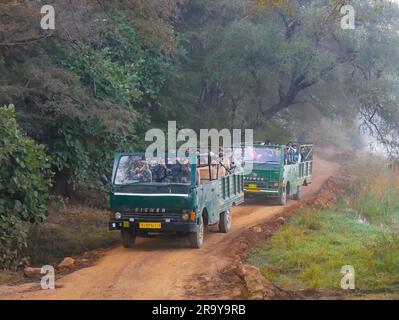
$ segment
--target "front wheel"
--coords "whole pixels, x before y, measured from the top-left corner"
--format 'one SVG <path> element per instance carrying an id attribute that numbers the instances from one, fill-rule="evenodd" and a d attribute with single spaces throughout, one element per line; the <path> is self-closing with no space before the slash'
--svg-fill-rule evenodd
<path id="1" fill-rule="evenodd" d="M 287 194 L 286 189 L 283 189 L 281 192 L 281 194 L 278 199 L 278 204 L 284 206 L 287 204 Z"/>
<path id="2" fill-rule="evenodd" d="M 200 220 L 200 224 L 199 224 L 196 232 L 190 232 L 189 237 L 191 247 L 194 248 L 198 249 L 202 247 L 204 240 L 204 226 L 203 219 L 201 216 Z"/>
<path id="3" fill-rule="evenodd" d="M 222 233 L 227 233 L 230 231 L 231 227 L 232 219 L 230 210 L 226 210 L 228 211 L 223 212 L 220 214 L 219 227 L 219 231 Z"/>
<path id="4" fill-rule="evenodd" d="M 121 236 L 122 244 L 124 248 L 131 248 L 134 246 L 136 239 L 136 234 L 134 231 L 126 229 L 127 230 L 121 230 Z"/>
<path id="5" fill-rule="evenodd" d="M 294 200 L 301 200 L 301 186 L 297 186 L 297 191 L 294 195 L 294 197 L 293 195 Z"/>

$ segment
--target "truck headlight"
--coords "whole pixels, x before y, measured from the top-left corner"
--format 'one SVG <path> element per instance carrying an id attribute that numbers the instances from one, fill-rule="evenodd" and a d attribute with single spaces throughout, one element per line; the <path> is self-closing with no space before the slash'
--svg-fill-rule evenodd
<path id="1" fill-rule="evenodd" d="M 184 213 L 183 215 L 182 213 L 182 219 L 185 221 L 189 220 L 189 214 L 188 213 Z"/>
<path id="2" fill-rule="evenodd" d="M 115 219 L 117 219 L 118 220 L 122 218 L 122 214 L 120 212 L 116 212 L 114 215 Z"/>

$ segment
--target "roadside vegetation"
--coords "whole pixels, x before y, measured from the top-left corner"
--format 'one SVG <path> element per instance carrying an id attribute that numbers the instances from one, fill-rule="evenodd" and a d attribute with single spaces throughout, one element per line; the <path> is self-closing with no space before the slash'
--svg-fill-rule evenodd
<path id="1" fill-rule="evenodd" d="M 107 211 L 80 205 L 74 205 L 52 204 L 49 210 L 50 213 L 48 218 L 44 224 L 31 226 L 27 238 L 27 246 L 24 251 L 24 255 L 29 258 L 29 263 L 34 266 L 41 266 L 47 264 L 55 265 L 67 256 L 81 255 L 91 250 L 110 247 L 119 241 L 119 234 L 112 233 L 108 231 L 108 222 Z"/>
<path id="2" fill-rule="evenodd" d="M 343 276 L 340 272 L 343 266 L 350 265 L 355 269 L 356 289 L 360 292 L 399 292 L 399 230 L 398 226 L 399 210 L 399 177 L 386 169 L 383 162 L 371 162 L 369 157 L 352 162 L 346 170 L 352 174 L 351 182 L 332 207 L 323 209 L 303 209 L 293 216 L 270 240 L 263 248 L 254 249 L 249 258 L 249 262 L 259 267 L 263 275 L 272 282 L 288 290 L 324 289 L 333 290 L 341 290 L 340 284 Z"/>
<path id="3" fill-rule="evenodd" d="M 15 118 L 15 112 L 14 106 L 0 107 L 0 222 L 0 267 L 11 269 L 23 258 L 21 251 L 26 245 L 28 224 L 41 224 L 46 218 L 52 174 L 50 168 L 49 160 L 45 152 L 45 146 L 37 144 L 30 138 L 25 133 L 18 125 Z"/>

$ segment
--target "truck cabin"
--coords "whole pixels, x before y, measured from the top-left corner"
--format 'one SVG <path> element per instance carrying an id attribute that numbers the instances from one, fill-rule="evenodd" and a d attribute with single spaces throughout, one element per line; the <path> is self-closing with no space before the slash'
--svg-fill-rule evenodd
<path id="1" fill-rule="evenodd" d="M 126 186 L 133 187 L 139 187 L 144 190 L 146 186 L 150 192 L 154 186 L 159 189 L 163 186 L 173 186 L 180 190 L 187 190 L 192 187 L 214 180 L 219 179 L 232 173 L 242 172 L 241 161 L 241 155 L 237 156 L 237 153 L 230 151 L 216 154 L 212 152 L 198 153 L 186 153 L 178 155 L 169 153 L 162 157 L 154 157 L 146 158 L 144 154 L 123 154 L 117 155 L 116 166 L 114 173 L 113 185 L 117 188 Z"/>
<path id="2" fill-rule="evenodd" d="M 244 147 L 244 161 L 252 164 L 253 168 L 263 167 L 270 166 L 279 166 L 284 163 L 284 159 L 285 151 L 284 147 L 277 145 L 262 145 L 264 144 L 258 145 L 255 144 L 251 147 Z"/>
<path id="3" fill-rule="evenodd" d="M 244 176 L 244 183 L 245 191 L 251 193 L 263 193 L 267 191 L 273 193 L 279 191 L 273 191 L 279 189 L 284 165 L 284 149 L 282 146 L 274 145 L 264 145 L 262 144 L 258 145 L 254 144 L 253 146 L 244 148 L 244 158 L 245 164 L 250 164 L 252 167 L 252 171 Z"/>
<path id="4" fill-rule="evenodd" d="M 245 163 L 250 163 L 252 166 L 252 171 L 244 176 L 244 191 L 250 196 L 258 195 L 268 197 L 274 197 L 279 199 L 281 204 L 285 204 L 287 196 L 294 195 L 294 198 L 300 198 L 300 192 L 301 186 L 311 183 L 312 175 L 313 145 L 309 144 L 290 143 L 284 146 L 267 143 L 254 143 L 252 147 L 244 146 L 244 155 Z"/>
<path id="5" fill-rule="evenodd" d="M 168 154 L 162 157 L 158 157 L 146 158 L 144 154 L 122 154 L 117 156 L 116 163 L 116 168 L 114 168 L 114 174 L 113 185 L 118 189 L 124 189 L 125 186 L 132 191 L 132 189 L 137 189 L 141 192 L 157 190 L 162 192 L 164 186 L 174 187 L 175 191 L 187 191 L 195 183 L 195 170 L 196 166 L 195 161 L 191 161 L 190 155 L 172 156 Z"/>

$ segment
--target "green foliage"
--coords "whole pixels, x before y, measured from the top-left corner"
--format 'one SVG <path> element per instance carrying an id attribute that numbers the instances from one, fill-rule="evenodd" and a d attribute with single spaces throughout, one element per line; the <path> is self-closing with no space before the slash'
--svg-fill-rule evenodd
<path id="1" fill-rule="evenodd" d="M 355 119 L 372 120 L 364 128 L 394 144 L 397 119 L 396 105 L 398 82 L 397 68 L 389 62 L 396 56 L 396 7 L 375 12 L 370 4 L 356 0 L 356 4 L 373 22 L 360 25 L 355 32 L 342 32 L 337 14 L 337 1 L 279 1 L 271 7 L 264 1 L 166 1 L 125 0 L 120 2 L 92 1 L 87 7 L 82 4 L 58 4 L 58 27 L 54 36 L 36 41 L 37 31 L 20 32 L 16 40 L 36 39 L 28 44 L 0 48 L 0 104 L 16 103 L 18 123 L 36 141 L 45 144 L 53 160 L 56 191 L 70 195 L 58 186 L 82 185 L 97 188 L 98 174 L 110 173 L 112 154 L 116 151 L 142 148 L 144 132 L 150 127 L 166 127 L 166 120 L 177 120 L 180 127 L 203 128 L 253 128 L 257 137 L 282 142 L 296 139 L 316 141 L 323 144 L 350 145 L 347 132 L 353 131 L 357 120 L 347 121 L 338 127 L 340 118 Z M 15 5 L 15 17 L 5 14 L 6 23 L 1 37 L 12 44 L 13 30 L 25 30 L 19 20 L 37 24 L 23 5 Z"/>
<path id="2" fill-rule="evenodd" d="M 8 86 L 0 86 L 0 103 L 14 101 L 18 107 L 17 117 L 19 123 L 29 135 L 39 142 L 45 144 L 52 157 L 52 167 L 55 172 L 54 191 L 58 194 L 72 196 L 75 187 L 99 188 L 98 178 L 99 174 L 110 174 L 112 167 L 112 159 L 114 152 L 138 149 L 142 147 L 142 137 L 153 118 L 166 119 L 157 115 L 165 112 L 160 104 L 160 92 L 165 86 L 166 79 L 173 69 L 173 57 L 165 53 L 162 46 L 154 41 L 151 47 L 145 46 L 141 31 L 129 17 L 116 10 L 117 6 L 112 6 L 106 11 L 100 12 L 96 19 L 85 20 L 81 28 L 87 32 L 88 37 L 78 37 L 71 43 L 52 39 L 48 41 L 38 42 L 31 48 L 24 50 L 17 47 L 8 50 L 4 56 L 7 67 L 0 65 L 1 77 Z M 71 14 L 70 9 L 64 8 L 66 14 Z M 68 23 L 63 17 L 61 23 Z M 23 58 L 15 60 L 15 56 Z"/>
<path id="3" fill-rule="evenodd" d="M 33 140 L 27 137 L 19 128 L 15 120 L 14 105 L 0 108 L 0 267 L 4 268 L 13 266 L 17 262 L 20 257 L 21 249 L 25 246 L 26 232 L 24 226 L 24 222 L 39 223 L 43 222 L 46 216 L 52 174 L 50 168 L 49 160 L 46 155 L 44 146 L 35 144 Z"/>
<path id="4" fill-rule="evenodd" d="M 104 99 L 108 99 L 134 109 L 139 108 L 142 101 L 146 98 L 150 100 L 142 107 L 147 108 L 156 100 L 165 81 L 165 75 L 170 68 L 170 60 L 156 48 L 145 48 L 137 34 L 135 29 L 126 17 L 118 13 L 111 19 L 97 20 L 95 27 L 98 37 L 98 43 L 84 43 L 83 47 L 77 52 L 71 52 L 70 59 L 70 67 L 87 87 L 92 88 L 95 96 Z"/>
<path id="5" fill-rule="evenodd" d="M 375 7 L 375 2 L 355 0 L 351 3 L 356 9 L 356 31 L 343 31 L 340 26 L 340 8 L 346 2 L 341 0 L 297 1 L 220 1 L 190 1 L 187 6 L 187 13 L 183 29 L 187 38 L 187 47 L 190 59 L 187 64 L 187 83 L 191 82 L 192 90 L 197 97 L 198 110 L 202 121 L 211 126 L 224 127 L 246 127 L 264 133 L 264 127 L 274 120 L 282 120 L 286 129 L 296 134 L 298 139 L 318 140 L 322 143 L 352 145 L 359 146 L 357 132 L 359 113 L 364 123 L 364 129 L 374 135 L 392 151 L 398 146 L 397 125 L 398 121 L 397 104 L 398 78 L 397 67 L 390 62 L 397 54 L 398 5 L 392 4 Z M 324 118 L 323 124 L 330 124 L 325 130 L 319 122 Z M 338 123 L 345 118 L 343 126 L 335 126 L 334 122 Z"/>
<path id="6" fill-rule="evenodd" d="M 135 64 L 121 66 L 111 60 L 109 56 L 110 52 L 110 48 L 105 48 L 100 51 L 91 50 L 87 48 L 85 53 L 75 56 L 74 66 L 72 69 L 79 77 L 85 85 L 92 87 L 95 95 L 102 98 L 108 97 L 114 101 L 128 105 L 140 101 L 142 97 L 142 93 L 139 88 L 139 83 L 138 70 L 144 61 L 139 61 Z"/>
<path id="7" fill-rule="evenodd" d="M 84 42 L 77 48 L 65 50 L 66 61 L 63 65 L 71 70 L 78 78 L 83 86 L 90 90 L 96 103 L 111 103 L 117 105 L 122 112 L 120 120 L 117 114 L 105 115 L 108 119 L 104 119 L 94 114 L 86 107 L 81 108 L 85 116 L 78 121 L 72 119 L 59 125 L 55 137 L 59 138 L 58 142 L 53 145 L 54 161 L 58 172 L 62 172 L 64 176 L 68 171 L 67 178 L 81 185 L 92 186 L 98 175 L 110 172 L 112 154 L 117 151 L 124 151 L 135 148 L 139 148 L 140 144 L 136 138 L 136 131 L 144 132 L 150 122 L 152 109 L 158 106 L 159 93 L 165 82 L 165 78 L 171 67 L 170 59 L 164 55 L 156 48 L 145 48 L 136 33 L 135 29 L 124 16 L 117 14 L 111 19 L 96 19 L 94 27 L 98 38 L 95 42 Z M 112 116 L 116 121 L 112 124 Z"/>
<path id="8" fill-rule="evenodd" d="M 165 83 L 165 78 L 172 68 L 171 59 L 160 51 L 160 47 L 145 48 L 130 20 L 120 13 L 116 12 L 111 18 L 95 19 L 91 26 L 96 32 L 96 37 L 90 41 L 82 41 L 78 47 L 60 47 L 57 55 L 62 54 L 65 58 L 61 66 L 70 70 L 76 75 L 80 83 L 92 95 L 88 97 L 86 92 L 76 115 L 65 120 L 65 115 L 61 118 L 54 134 L 51 151 L 54 159 L 54 164 L 61 178 L 59 184 L 72 183 L 92 187 L 96 186 L 95 182 L 99 174 L 110 173 L 111 167 L 111 159 L 114 152 L 140 148 L 140 143 L 137 138 L 137 132 L 143 132 L 148 128 L 154 108 L 159 109 L 159 94 Z M 107 110 L 111 105 L 113 110 Z"/>

